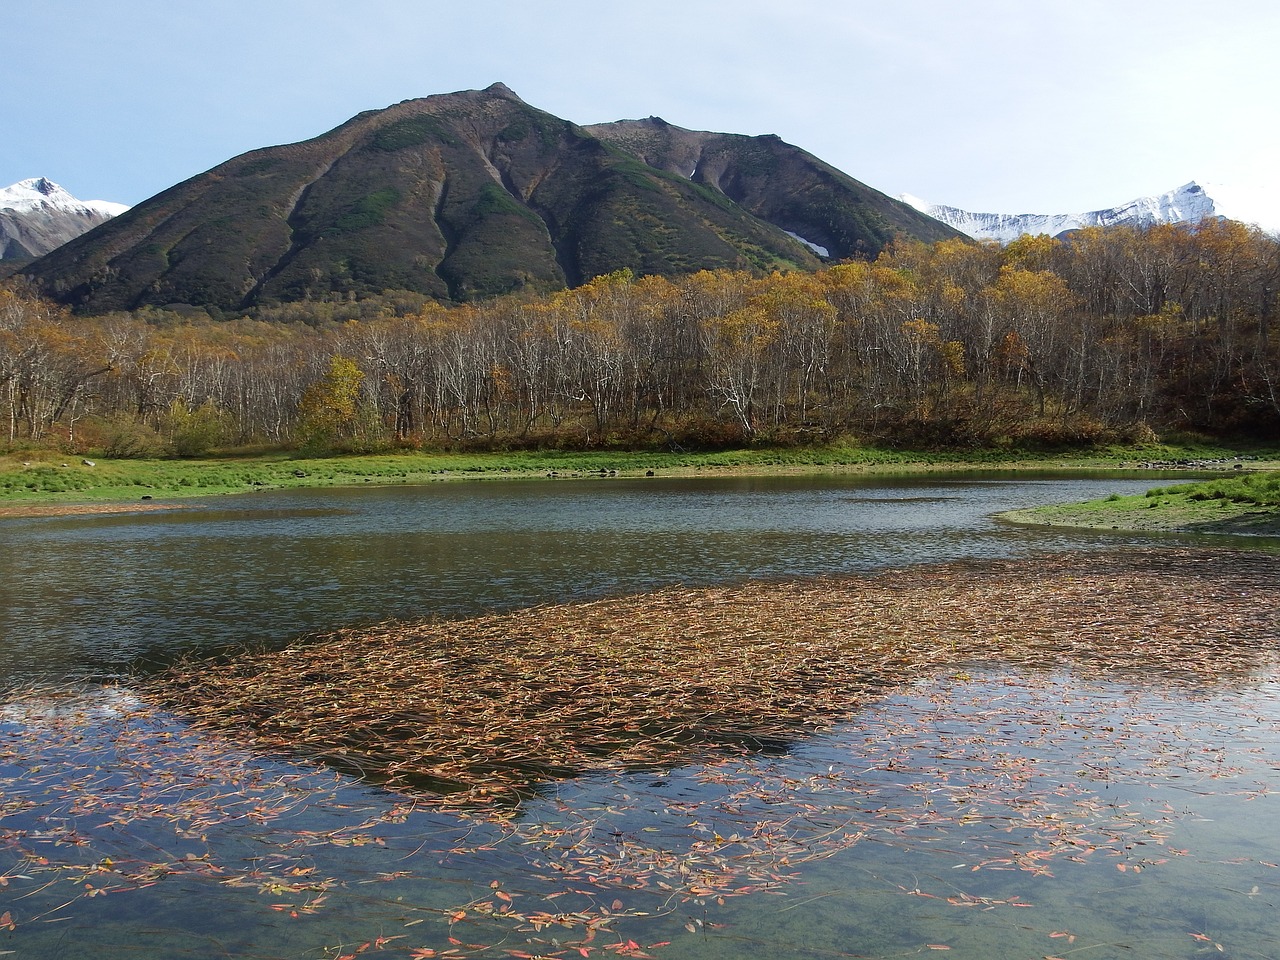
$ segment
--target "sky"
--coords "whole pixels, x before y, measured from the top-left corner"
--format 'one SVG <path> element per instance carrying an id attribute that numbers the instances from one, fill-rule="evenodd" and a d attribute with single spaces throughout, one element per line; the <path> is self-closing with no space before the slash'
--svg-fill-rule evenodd
<path id="1" fill-rule="evenodd" d="M 318 137 L 358 113 L 408 99 L 504 83 L 530 105 L 579 124 L 657 116 L 685 128 L 743 134 L 775 134 L 889 195 L 906 194 L 980 213 L 1075 213 L 1109 207 L 1190 183 L 1220 184 L 1258 208 L 1257 220 L 1280 224 L 1276 178 L 1280 163 L 1280 6 L 1275 0 L 849 0 L 649 0 L 637 4 L 488 0 L 43 0 L 0 4 L 0 187 L 31 177 L 48 177 L 80 198 L 135 204 L 249 149 Z"/>

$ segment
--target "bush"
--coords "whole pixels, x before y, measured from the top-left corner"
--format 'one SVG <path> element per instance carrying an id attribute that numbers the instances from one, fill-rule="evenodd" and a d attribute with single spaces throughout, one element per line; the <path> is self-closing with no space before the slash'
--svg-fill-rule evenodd
<path id="1" fill-rule="evenodd" d="M 225 442 L 231 431 L 230 417 L 210 400 L 192 411 L 182 399 L 176 399 L 162 421 L 162 431 L 169 436 L 169 441 L 173 452 L 180 457 L 200 456 Z"/>
<path id="2" fill-rule="evenodd" d="M 1021 440 L 1025 446 L 1035 449 L 1064 449 L 1097 446 L 1116 439 L 1115 433 L 1100 422 L 1083 415 L 1066 420 L 1045 418 L 1032 421 L 1022 430 Z"/>
<path id="3" fill-rule="evenodd" d="M 117 459 L 138 459 L 155 457 L 164 454 L 166 445 L 164 439 L 154 428 L 127 415 L 118 415 L 102 421 L 100 428 L 100 449 L 103 457 Z"/>

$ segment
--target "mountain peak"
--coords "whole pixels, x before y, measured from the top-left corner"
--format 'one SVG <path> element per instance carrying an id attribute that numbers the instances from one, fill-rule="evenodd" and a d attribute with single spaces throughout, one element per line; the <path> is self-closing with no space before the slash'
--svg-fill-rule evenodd
<path id="1" fill-rule="evenodd" d="M 522 99 L 509 88 L 506 84 L 499 81 L 492 84 L 483 90 L 484 93 L 502 97 L 520 103 L 525 103 Z"/>
<path id="2" fill-rule="evenodd" d="M 105 217 L 118 215 L 128 209 L 127 205 L 97 200 L 81 201 L 57 183 L 45 177 L 24 179 L 0 191 L 0 209 L 7 209 L 22 213 L 28 213 L 34 210 L 47 209 L 76 214 L 91 212 Z"/>
<path id="3" fill-rule="evenodd" d="M 126 205 L 102 201 L 80 201 L 58 184 L 44 177 L 25 179 L 0 190 L 0 260 L 23 260 L 46 253 L 128 209 Z"/>
<path id="4" fill-rule="evenodd" d="M 77 205 L 81 203 L 59 185 L 44 177 L 26 179 L 0 190 L 0 207 L 24 210 L 50 204 L 61 206 Z"/>

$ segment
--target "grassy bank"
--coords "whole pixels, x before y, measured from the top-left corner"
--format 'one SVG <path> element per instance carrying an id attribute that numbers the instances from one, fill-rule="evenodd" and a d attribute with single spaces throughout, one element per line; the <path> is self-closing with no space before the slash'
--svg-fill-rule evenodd
<path id="1" fill-rule="evenodd" d="M 1018 522 L 1091 528 L 1280 536 L 1280 472 L 1271 471 L 1232 475 L 1204 482 L 1152 488 L 1141 496 L 1113 496 L 1084 503 L 1041 507 L 1004 514 L 1005 518 Z"/>
<path id="2" fill-rule="evenodd" d="M 204 459 L 90 460 L 47 452 L 0 454 L 0 510 L 11 514 L 39 504 L 45 508 L 121 504 L 287 488 L 430 482 L 463 479 L 607 477 L 839 472 L 898 473 L 955 470 L 1138 469 L 1154 464 L 1199 467 L 1235 465 L 1244 456 L 1250 464 L 1274 466 L 1280 459 L 1280 451 L 1242 451 L 1220 448 L 1157 446 L 1053 454 L 1010 451 L 918 452 L 851 446 L 753 449 L 710 452 L 613 452 L 408 453 L 312 458 L 279 452 L 229 455 Z"/>

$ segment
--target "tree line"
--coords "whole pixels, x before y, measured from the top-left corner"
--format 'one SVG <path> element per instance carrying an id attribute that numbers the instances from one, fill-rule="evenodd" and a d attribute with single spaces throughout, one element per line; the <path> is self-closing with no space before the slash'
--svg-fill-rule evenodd
<path id="1" fill-rule="evenodd" d="M 1220 437 L 1275 439 L 1280 422 L 1280 335 L 1275 322 L 1280 274 L 1280 240 L 1232 221 L 1208 221 L 1195 226 L 1087 228 L 1062 241 L 1039 235 L 1001 246 L 982 242 L 898 243 L 871 262 L 851 260 L 814 273 L 751 274 L 708 270 L 678 279 L 615 273 L 553 295 L 448 307 L 397 291 L 359 302 L 300 302 L 233 318 L 157 308 L 92 317 L 77 316 L 12 286 L 0 289 L 0 387 L 8 444 L 55 443 L 118 455 L 197 454 L 219 446 L 255 444 L 358 451 L 409 445 L 439 447 L 725 445 L 747 442 L 814 442 L 846 436 L 877 443 L 962 446 L 1138 439 L 1180 430 Z"/>

